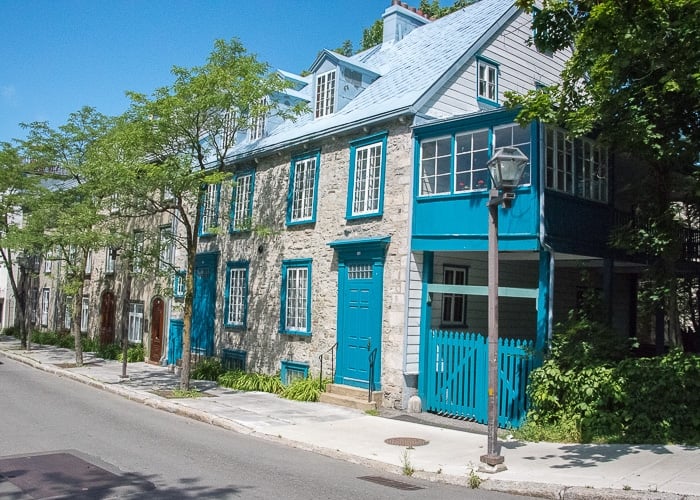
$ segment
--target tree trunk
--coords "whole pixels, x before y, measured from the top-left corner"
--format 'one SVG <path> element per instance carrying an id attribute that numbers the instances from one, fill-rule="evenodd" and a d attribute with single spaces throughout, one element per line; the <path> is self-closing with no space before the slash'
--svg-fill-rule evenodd
<path id="1" fill-rule="evenodd" d="M 182 360 L 180 386 L 181 390 L 189 390 L 190 386 L 191 360 L 191 333 L 192 317 L 194 294 L 194 278 L 195 266 L 196 248 L 187 248 L 187 270 L 185 279 L 186 281 L 186 290 L 184 304 L 182 342 Z"/>
<path id="2" fill-rule="evenodd" d="M 75 355 L 75 361 L 77 366 L 83 366 L 83 356 L 81 338 L 82 310 L 82 302 L 84 286 L 81 284 L 75 294 L 73 301 L 73 307 L 71 331 L 74 337 Z"/>

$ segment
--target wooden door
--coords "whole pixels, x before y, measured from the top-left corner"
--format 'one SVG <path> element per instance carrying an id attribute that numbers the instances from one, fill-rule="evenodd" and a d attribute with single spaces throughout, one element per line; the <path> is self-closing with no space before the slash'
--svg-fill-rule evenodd
<path id="1" fill-rule="evenodd" d="M 158 363 L 160 360 L 162 352 L 162 342 L 164 319 L 164 302 L 161 298 L 157 298 L 152 302 L 151 314 L 150 345 L 150 349 L 149 360 L 153 362 Z"/>
<path id="2" fill-rule="evenodd" d="M 114 294 L 109 291 L 105 291 L 102 296 L 100 310 L 100 344 L 103 346 L 114 343 L 115 325 L 115 303 Z"/>

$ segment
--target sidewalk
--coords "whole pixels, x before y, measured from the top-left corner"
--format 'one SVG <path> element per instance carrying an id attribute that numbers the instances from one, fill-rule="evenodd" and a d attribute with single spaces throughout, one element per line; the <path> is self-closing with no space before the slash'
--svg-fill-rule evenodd
<path id="1" fill-rule="evenodd" d="M 267 393 L 241 392 L 219 387 L 214 382 L 194 381 L 193 385 L 210 396 L 190 399 L 166 399 L 155 392 L 176 388 L 180 380 L 166 368 L 145 363 L 129 363 L 127 380 L 120 379 L 122 367 L 120 362 L 103 360 L 86 353 L 84 367 L 72 368 L 74 351 L 47 346 L 33 346 L 31 351 L 20 350 L 19 341 L 0 335 L 0 355 L 63 377 L 67 377 L 153 407 L 209 423 L 226 429 L 288 444 L 295 447 L 371 466 L 378 470 L 402 474 L 407 452 L 416 477 L 468 486 L 470 471 L 479 465 L 479 457 L 486 452 L 486 435 L 452 428 L 468 425 L 464 422 L 449 420 L 451 428 L 367 415 L 360 411 L 319 403 L 305 403 L 287 400 Z M 667 499 L 700 498 L 700 448 L 669 445 L 585 445 L 546 443 L 528 443 L 511 440 L 502 443 L 502 451 L 508 470 L 492 475 L 477 473 L 483 480 L 479 488 L 550 498 Z M 427 444 L 410 448 L 385 443 L 387 438 L 425 439 Z"/>

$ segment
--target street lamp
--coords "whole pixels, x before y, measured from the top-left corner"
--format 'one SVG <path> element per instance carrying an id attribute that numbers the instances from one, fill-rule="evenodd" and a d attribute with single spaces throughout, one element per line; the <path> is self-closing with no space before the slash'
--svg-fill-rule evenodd
<path id="1" fill-rule="evenodd" d="M 518 185 L 528 162 L 528 157 L 515 147 L 504 147 L 496 150 L 487 165 L 492 179 L 492 184 L 487 205 L 489 210 L 488 247 L 488 437 L 487 454 L 481 456 L 480 460 L 483 464 L 480 470 L 484 472 L 499 472 L 506 469 L 503 456 L 499 455 L 497 444 L 498 416 L 498 289 L 498 206 L 502 204 L 504 208 L 509 208 L 515 196 L 514 190 Z"/>

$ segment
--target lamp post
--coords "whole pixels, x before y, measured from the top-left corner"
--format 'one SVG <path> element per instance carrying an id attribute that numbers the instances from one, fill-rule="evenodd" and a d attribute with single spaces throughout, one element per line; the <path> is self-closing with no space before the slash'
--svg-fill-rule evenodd
<path id="1" fill-rule="evenodd" d="M 497 443 L 498 417 L 498 288 L 499 259 L 498 248 L 498 206 L 509 208 L 515 196 L 514 190 L 519 183 L 528 161 L 527 157 L 516 147 L 504 147 L 496 150 L 487 164 L 493 185 L 489 193 L 489 200 L 487 204 L 489 211 L 488 246 L 488 435 L 487 454 L 481 456 L 480 461 L 484 464 L 479 468 L 483 472 L 498 472 L 506 469 L 503 456 L 499 454 Z"/>

